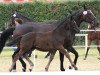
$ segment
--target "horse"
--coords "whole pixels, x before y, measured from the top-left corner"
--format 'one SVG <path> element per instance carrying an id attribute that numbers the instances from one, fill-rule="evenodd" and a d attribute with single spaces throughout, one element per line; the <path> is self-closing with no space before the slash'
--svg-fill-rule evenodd
<path id="1" fill-rule="evenodd" d="M 97 30 L 100 30 L 100 28 L 95 28 L 95 30 L 94 29 L 94 27 L 93 29 L 89 23 L 88 25 L 88 29 L 90 30 L 94 30 L 94 31 L 89 31 L 88 34 L 88 45 L 87 49 L 84 60 L 86 60 L 88 53 L 88 52 L 90 48 L 91 43 L 94 41 L 97 46 L 97 50 L 98 50 L 100 56 L 100 49 L 99 44 L 100 36 L 100 32 Z"/>
<path id="2" fill-rule="evenodd" d="M 96 20 L 96 18 L 90 9 L 87 9 L 84 5 L 84 7 L 78 10 L 73 13 L 72 14 L 76 23 L 79 28 L 80 26 L 80 24 L 85 21 L 86 22 L 91 23 L 91 25 L 97 25 L 98 23 Z M 55 29 L 55 25 L 57 27 L 58 24 L 56 24 L 60 22 L 59 21 L 54 24 L 48 25 L 44 25 L 42 26 L 41 24 L 41 26 L 37 24 L 32 25 L 33 24 L 29 25 L 27 22 L 27 24 L 23 24 L 22 27 L 17 29 L 19 33 L 23 33 L 18 35 L 20 35 L 25 34 L 31 31 L 31 30 L 37 32 L 44 32 L 42 31 L 46 32 L 51 30 L 47 28 L 51 28 L 52 31 L 54 27 Z M 66 45 L 65 49 L 67 49 L 71 52 L 75 54 L 74 64 L 75 63 L 76 64 L 77 63 L 78 55 L 77 51 L 72 47 L 68 48 Z M 65 70 L 63 66 L 63 54 L 60 54 L 61 67 L 60 65 L 61 68 L 60 68 L 63 72 Z M 33 30 L 31 26 L 35 26 L 34 27 Z M 0 49 L 0 54 L 2 51 L 2 49 Z M 28 32 L 25 32 L 25 28 L 27 31 Z M 27 29 L 32 29 L 28 31 Z M 14 52 L 13 57 L 15 54 Z M 29 26 L 24 26 L 27 25 Z M 28 27 L 30 28 L 27 28 Z"/>
<path id="3" fill-rule="evenodd" d="M 33 50 L 38 49 L 40 51 L 47 52 L 48 50 L 51 54 L 49 61 L 45 68 L 45 71 L 48 71 L 48 69 L 50 65 L 50 64 L 52 61 L 57 50 L 65 55 L 69 60 L 69 61 L 74 68 L 77 69 L 76 65 L 73 63 L 68 52 L 68 51 L 65 50 L 64 46 L 64 42 L 65 40 L 71 44 L 69 45 L 73 45 L 69 42 L 71 42 L 73 38 L 72 39 L 71 32 L 73 28 L 74 30 L 74 32 L 78 32 L 81 31 L 77 28 L 79 27 L 77 26 L 75 21 L 71 19 L 67 18 L 66 19 L 64 22 L 62 20 L 60 24 L 59 22 L 58 25 L 54 30 L 47 32 L 30 32 L 26 34 L 16 38 L 21 41 L 16 41 L 19 43 L 17 44 L 20 49 L 19 51 L 14 57 L 12 61 L 12 64 L 10 69 L 8 70 L 11 72 L 15 63 L 19 58 L 20 57 L 26 53 L 27 53 Z M 26 60 L 28 58 L 27 55 L 25 56 Z M 34 65 L 30 64 L 32 68 L 32 66 Z"/>

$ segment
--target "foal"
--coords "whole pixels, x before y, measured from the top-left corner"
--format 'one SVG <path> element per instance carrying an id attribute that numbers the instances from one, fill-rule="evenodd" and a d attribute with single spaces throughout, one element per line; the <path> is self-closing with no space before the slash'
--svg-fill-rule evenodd
<path id="1" fill-rule="evenodd" d="M 14 57 L 13 62 L 10 69 L 8 70 L 11 71 L 12 71 L 13 67 L 15 63 L 18 59 L 20 57 L 24 54 L 30 52 L 29 50 L 32 50 L 37 49 L 44 52 L 48 52 L 49 51 L 51 53 L 49 61 L 45 68 L 45 71 L 48 71 L 49 66 L 54 57 L 55 54 L 57 50 L 64 54 L 69 60 L 72 66 L 76 69 L 77 69 L 77 68 L 73 62 L 72 61 L 68 52 L 68 50 L 67 52 L 64 48 L 64 42 L 65 38 L 67 40 L 69 40 L 69 42 L 72 40 L 71 35 L 71 27 L 75 26 L 73 27 L 76 27 L 77 26 L 75 21 L 74 21 L 71 19 L 67 19 L 67 21 L 66 21 L 67 23 L 63 23 L 63 22 L 58 25 L 57 28 L 56 28 L 52 31 L 43 33 L 35 32 L 30 32 L 24 35 L 19 37 L 18 40 L 20 40 L 20 45 L 19 43 L 20 50 Z M 26 57 L 27 59 L 27 56 Z"/>

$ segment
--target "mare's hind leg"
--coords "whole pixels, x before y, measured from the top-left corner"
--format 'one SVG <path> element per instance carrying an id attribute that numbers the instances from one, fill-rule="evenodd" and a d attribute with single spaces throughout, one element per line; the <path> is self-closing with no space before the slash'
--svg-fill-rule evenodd
<path id="1" fill-rule="evenodd" d="M 90 47 L 90 46 L 92 42 L 92 40 L 88 40 L 88 45 L 87 49 L 84 60 L 86 60 Z"/>
<path id="2" fill-rule="evenodd" d="M 69 52 L 65 50 L 63 46 L 58 46 L 60 47 L 59 50 L 59 51 L 65 55 L 69 60 L 69 62 L 71 63 L 71 67 L 72 65 L 76 71 L 77 69 L 76 65 L 72 62 L 72 61 L 70 57 Z"/>
<path id="3" fill-rule="evenodd" d="M 48 71 L 48 69 L 50 65 L 50 64 L 52 61 L 56 52 L 56 50 L 52 52 L 51 52 L 50 56 L 49 61 L 45 68 L 45 71 Z"/>
<path id="4" fill-rule="evenodd" d="M 24 54 L 26 55 L 24 56 L 27 61 L 29 62 L 30 66 L 29 72 L 30 71 L 31 72 L 33 68 L 34 64 L 33 63 L 29 58 L 28 55 Z"/>

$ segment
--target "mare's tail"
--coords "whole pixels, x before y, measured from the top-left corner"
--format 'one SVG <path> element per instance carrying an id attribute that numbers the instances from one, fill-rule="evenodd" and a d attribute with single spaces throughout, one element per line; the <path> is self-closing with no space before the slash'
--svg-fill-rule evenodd
<path id="1" fill-rule="evenodd" d="M 10 46 L 11 46 L 17 43 L 21 40 L 22 36 L 19 36 L 13 40 L 5 45 Z"/>
<path id="2" fill-rule="evenodd" d="M 13 35 L 13 31 L 16 29 L 13 27 L 5 30 L 1 33 L 0 42 L 0 54 L 2 52 L 3 48 L 4 47 L 7 40 L 10 35 Z"/>

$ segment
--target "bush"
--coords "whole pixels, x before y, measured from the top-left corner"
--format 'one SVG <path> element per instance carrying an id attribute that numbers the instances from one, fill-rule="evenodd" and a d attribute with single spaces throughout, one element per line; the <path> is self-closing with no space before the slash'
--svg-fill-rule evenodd
<path id="1" fill-rule="evenodd" d="M 85 1 L 83 2 L 79 1 L 75 2 L 71 1 L 62 3 L 58 2 L 48 3 L 43 2 L 39 2 L 35 1 L 37 2 L 27 3 L 20 4 L 12 3 L 7 4 L 5 3 L 1 3 L 0 6 L 0 30 L 4 27 L 5 23 L 6 22 L 10 20 L 11 18 L 11 13 L 15 10 L 19 11 L 20 12 L 27 17 L 29 17 L 29 18 L 34 20 L 35 21 L 41 22 L 47 20 L 45 21 L 50 20 L 59 20 L 63 18 L 67 15 L 69 14 L 69 10 L 75 10 L 80 8 L 80 6 L 81 8 L 83 4 L 87 4 L 89 7 L 93 9 L 93 11 L 97 17 L 99 21 L 100 17 L 100 13 L 99 15 L 100 9 L 100 2 L 98 1 L 85 2 Z M 84 25 L 80 28 L 85 28 Z"/>

